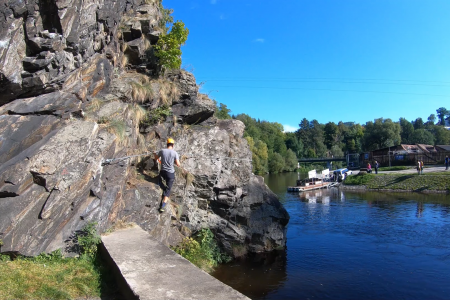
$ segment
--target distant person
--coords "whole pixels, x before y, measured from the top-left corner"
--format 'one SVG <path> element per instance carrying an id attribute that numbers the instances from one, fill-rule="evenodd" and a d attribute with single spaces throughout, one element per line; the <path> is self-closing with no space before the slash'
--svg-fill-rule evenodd
<path id="1" fill-rule="evenodd" d="M 174 164 L 181 168 L 181 166 L 178 153 L 173 149 L 174 145 L 174 140 L 171 138 L 167 138 L 167 149 L 163 149 L 153 155 L 156 161 L 160 160 L 161 164 L 161 169 L 159 175 L 159 185 L 163 191 L 161 204 L 160 208 L 160 212 L 164 212 L 166 204 L 169 200 L 171 189 L 175 179 L 175 173 Z M 165 187 L 162 182 L 163 178 L 165 182 Z"/>
<path id="2" fill-rule="evenodd" d="M 447 155 L 445 159 L 445 165 L 447 171 L 449 167 L 449 158 Z"/>
<path id="3" fill-rule="evenodd" d="M 423 174 L 424 164 L 422 160 L 421 161 L 421 174 Z"/>
<path id="4" fill-rule="evenodd" d="M 421 172 L 421 162 L 419 159 L 417 162 L 417 169 L 419 176 Z"/>
<path id="5" fill-rule="evenodd" d="M 379 165 L 377 161 L 375 161 L 374 166 L 375 170 L 375 174 L 378 174 L 378 171 Z"/>
<path id="6" fill-rule="evenodd" d="M 370 173 L 372 172 L 371 164 L 369 162 L 367 165 L 367 172 Z"/>

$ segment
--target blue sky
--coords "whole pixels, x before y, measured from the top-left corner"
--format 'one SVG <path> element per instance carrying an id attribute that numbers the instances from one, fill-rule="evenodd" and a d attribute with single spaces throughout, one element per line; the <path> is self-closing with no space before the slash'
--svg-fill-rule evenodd
<path id="1" fill-rule="evenodd" d="M 278 1 L 258 0 L 163 0 L 164 7 L 174 9 L 174 20 L 182 20 L 190 31 L 187 43 L 182 48 L 183 67 L 194 73 L 203 93 L 207 94 L 218 102 L 226 104 L 233 114 L 245 113 L 255 118 L 283 124 L 286 130 L 292 126 L 295 130 L 303 118 L 315 119 L 322 123 L 343 121 L 363 124 L 380 117 L 397 120 L 401 117 L 411 120 L 421 117 L 425 120 L 440 107 L 450 108 L 450 0 L 282 0 Z"/>

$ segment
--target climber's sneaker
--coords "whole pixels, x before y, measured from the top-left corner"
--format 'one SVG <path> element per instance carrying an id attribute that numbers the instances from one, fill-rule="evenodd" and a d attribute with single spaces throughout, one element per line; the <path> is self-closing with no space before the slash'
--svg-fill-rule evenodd
<path id="1" fill-rule="evenodd" d="M 165 210 L 166 203 L 164 202 L 163 201 L 159 210 L 160 212 L 164 212 Z"/>

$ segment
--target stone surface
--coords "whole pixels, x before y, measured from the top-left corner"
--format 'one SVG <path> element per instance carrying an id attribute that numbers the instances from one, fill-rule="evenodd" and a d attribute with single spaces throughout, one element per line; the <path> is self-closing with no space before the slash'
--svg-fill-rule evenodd
<path id="1" fill-rule="evenodd" d="M 141 300 L 160 299 L 250 299 L 211 276 L 165 246 L 150 238 L 150 235 L 140 228 L 136 227 L 117 231 L 102 237 L 104 246 L 134 295 L 130 299 L 136 298 Z"/>
<path id="2" fill-rule="evenodd" d="M 230 255 L 238 247 L 240 252 L 261 252 L 284 248 L 286 240 L 286 226 L 289 216 L 274 194 L 266 187 L 261 177 L 252 174 L 251 153 L 243 136 L 244 123 L 234 120 L 218 120 L 214 117 L 215 103 L 199 91 L 194 75 L 181 69 L 157 77 L 159 69 L 150 47 L 159 39 L 161 14 L 157 4 L 142 0 L 97 1 L 55 0 L 29 2 L 10 0 L 0 5 L 0 217 L 0 238 L 4 241 L 0 251 L 34 255 L 62 248 L 67 252 L 74 251 L 74 234 L 89 222 L 96 222 L 99 232 L 103 232 L 119 221 L 135 222 L 149 233 L 151 237 L 165 245 L 177 245 L 184 238 L 205 227 L 211 228 Z M 184 173 L 178 169 L 167 213 L 158 213 L 161 195 L 157 177 L 158 167 L 150 154 L 164 147 L 168 136 L 176 139 L 175 149 L 180 153 Z M 172 113 L 165 119 L 156 115 L 161 108 Z M 135 51 L 136 61 L 131 58 L 129 51 Z"/>

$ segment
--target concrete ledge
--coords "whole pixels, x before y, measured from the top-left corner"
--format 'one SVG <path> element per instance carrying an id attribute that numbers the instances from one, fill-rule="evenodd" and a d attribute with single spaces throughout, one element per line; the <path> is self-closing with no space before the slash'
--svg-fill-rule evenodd
<path id="1" fill-rule="evenodd" d="M 117 231 L 102 238 L 104 249 L 114 262 L 129 287 L 131 292 L 126 299 L 139 299 L 143 300 L 152 299 L 250 299 L 206 273 L 167 247 L 150 238 L 149 234 L 139 227 L 135 227 Z"/>

